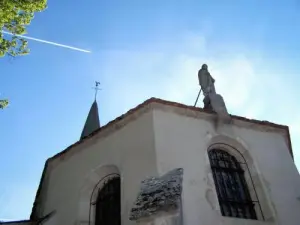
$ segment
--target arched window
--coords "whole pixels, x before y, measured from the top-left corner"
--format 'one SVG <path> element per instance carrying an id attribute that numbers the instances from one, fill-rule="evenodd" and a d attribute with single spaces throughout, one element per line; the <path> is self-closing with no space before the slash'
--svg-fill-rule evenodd
<path id="1" fill-rule="evenodd" d="M 224 216 L 242 218 L 253 219 L 257 219 L 254 203 L 251 198 L 247 184 L 244 175 L 244 171 L 239 163 L 236 158 L 225 151 L 217 149 L 213 149 L 209 151 L 209 157 L 214 180 L 218 197 L 219 203 L 223 217 Z"/>
<path id="2" fill-rule="evenodd" d="M 111 225 L 121 225 L 121 200 L 120 195 L 121 197 L 120 190 L 120 177 L 113 177 L 112 179 L 108 180 L 104 186 L 99 190 L 96 205 L 95 225 L 104 225 L 108 224 Z"/>

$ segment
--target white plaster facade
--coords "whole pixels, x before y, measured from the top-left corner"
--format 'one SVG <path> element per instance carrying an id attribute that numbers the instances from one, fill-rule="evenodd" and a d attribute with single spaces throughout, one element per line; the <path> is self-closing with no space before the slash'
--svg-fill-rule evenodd
<path id="1" fill-rule="evenodd" d="M 215 130 L 213 119 L 215 115 L 194 109 L 173 106 L 157 102 L 152 102 L 141 107 L 136 111 L 104 129 L 61 155 L 51 159 L 42 182 L 40 193 L 36 200 L 37 204 L 36 213 L 42 216 L 56 209 L 56 214 L 44 224 L 53 225 L 89 224 L 93 225 L 94 219 L 94 209 L 90 205 L 91 199 L 97 198 L 93 193 L 94 187 L 101 188 L 100 180 L 109 174 L 115 175 L 119 174 L 121 178 L 121 213 L 123 225 L 132 225 L 137 223 L 128 219 L 131 208 L 139 190 L 141 181 L 147 177 L 161 175 L 175 168 L 183 168 L 183 174 L 182 212 L 184 225 L 274 225 L 300 225 L 300 201 L 296 198 L 300 197 L 300 178 L 289 151 L 287 134 L 285 129 L 234 119 L 232 125 L 227 125 Z M 217 146 L 240 158 L 238 151 L 242 154 L 248 165 L 265 219 L 251 220 L 230 218 L 221 216 L 207 153 L 213 146 Z M 250 186 L 251 195 L 256 195 Z"/>

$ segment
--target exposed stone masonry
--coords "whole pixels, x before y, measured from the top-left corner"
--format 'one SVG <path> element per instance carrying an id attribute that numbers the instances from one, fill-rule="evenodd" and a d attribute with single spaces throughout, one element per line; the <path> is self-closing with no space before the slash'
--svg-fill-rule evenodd
<path id="1" fill-rule="evenodd" d="M 136 201 L 131 211 L 130 220 L 135 220 L 139 219 L 143 217 L 147 217 L 157 213 L 157 212 L 175 210 L 179 209 L 181 202 L 183 168 L 178 168 L 173 170 L 158 178 L 154 177 L 149 178 L 142 181 L 141 188 Z"/>

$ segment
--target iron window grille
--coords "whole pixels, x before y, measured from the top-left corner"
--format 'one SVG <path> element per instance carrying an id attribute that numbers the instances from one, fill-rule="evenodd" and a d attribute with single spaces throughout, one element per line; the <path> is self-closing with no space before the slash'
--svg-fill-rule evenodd
<path id="1" fill-rule="evenodd" d="M 121 199 L 120 178 L 119 176 L 111 178 L 107 181 L 106 182 L 100 190 L 99 188 L 98 196 L 96 202 L 96 206 L 95 225 L 103 225 L 107 224 L 112 225 L 121 225 Z"/>
<path id="2" fill-rule="evenodd" d="M 224 216 L 257 220 L 257 217 L 255 209 L 255 205 L 256 201 L 252 201 L 251 197 L 246 180 L 244 175 L 244 171 L 239 163 L 235 157 L 223 150 L 217 149 L 213 149 L 209 151 L 209 157 L 212 171 L 217 193 L 219 203 L 222 215 Z"/>

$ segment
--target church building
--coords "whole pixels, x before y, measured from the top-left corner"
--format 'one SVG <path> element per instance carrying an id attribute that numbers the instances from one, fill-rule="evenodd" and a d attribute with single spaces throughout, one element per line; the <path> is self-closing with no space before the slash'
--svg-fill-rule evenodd
<path id="1" fill-rule="evenodd" d="M 93 102 L 79 141 L 46 161 L 29 220 L 3 223 L 8 224 L 79 225 L 262 225 L 300 225 L 300 176 L 294 163 L 289 131 L 289 127 L 265 121 L 259 121 L 229 114 L 221 95 L 217 94 L 214 88 L 214 80 L 207 70 L 207 66 L 203 65 L 198 75 L 203 96 L 204 107 L 189 106 L 156 98 L 149 99 L 104 126 L 100 125 L 97 102 Z"/>

